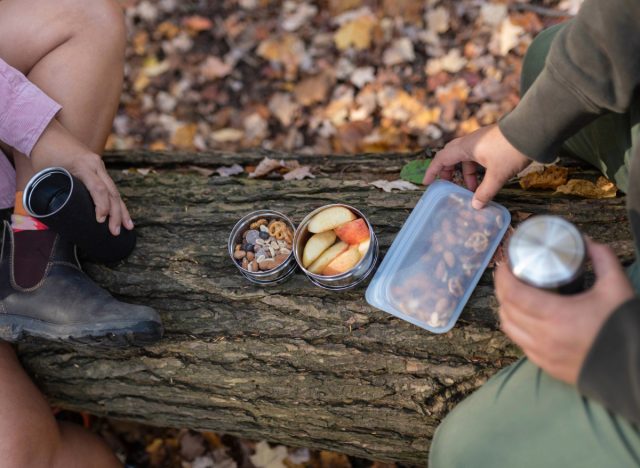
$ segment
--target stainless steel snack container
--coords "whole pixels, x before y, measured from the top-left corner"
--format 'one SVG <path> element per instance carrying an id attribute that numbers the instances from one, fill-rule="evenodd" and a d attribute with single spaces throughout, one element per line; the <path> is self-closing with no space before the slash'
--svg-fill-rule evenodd
<path id="1" fill-rule="evenodd" d="M 322 288 L 336 291 L 347 290 L 353 288 L 369 277 L 375 269 L 379 255 L 379 247 L 376 235 L 368 219 L 363 213 L 351 206 L 344 204 L 332 204 L 323 206 L 309 213 L 302 221 L 295 232 L 293 243 L 293 251 L 297 264 L 313 284 Z M 318 213 L 332 207 L 343 207 L 348 209 L 365 221 L 369 229 L 370 239 L 370 244 L 369 249 L 365 255 L 354 268 L 342 274 L 333 276 L 326 276 L 315 274 L 304 268 L 302 261 L 302 254 L 307 241 L 312 235 L 308 230 L 308 225 L 311 219 Z"/>
<path id="2" fill-rule="evenodd" d="M 274 219 L 283 221 L 289 225 L 294 233 L 295 231 L 295 226 L 291 220 L 283 214 L 279 212 L 270 210 L 259 210 L 248 214 L 238 221 L 232 230 L 228 240 L 228 251 L 231 259 L 244 277 L 254 284 L 265 285 L 270 285 L 282 283 L 286 280 L 293 274 L 297 267 L 296 261 L 292 251 L 287 259 L 280 266 L 268 271 L 263 271 L 251 272 L 242 268 L 234 257 L 234 251 L 236 243 L 241 243 L 242 239 L 242 234 L 248 229 L 251 224 L 259 219 L 264 218 L 269 220 Z"/>

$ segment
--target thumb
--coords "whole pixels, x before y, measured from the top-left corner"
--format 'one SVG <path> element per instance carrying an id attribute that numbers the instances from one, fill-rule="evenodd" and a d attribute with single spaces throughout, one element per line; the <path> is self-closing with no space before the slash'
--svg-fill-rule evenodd
<path id="1" fill-rule="evenodd" d="M 489 202 L 490 202 L 502 187 L 505 183 L 500 178 L 496 177 L 492 171 L 488 170 L 487 171 L 483 180 L 476 190 L 472 202 L 472 207 L 475 209 L 481 209 Z"/>
<path id="2" fill-rule="evenodd" d="M 616 277 L 624 274 L 619 261 L 616 255 L 612 249 L 606 245 L 597 243 L 589 238 L 585 238 L 587 250 L 590 256 L 597 282 L 607 278 Z"/>

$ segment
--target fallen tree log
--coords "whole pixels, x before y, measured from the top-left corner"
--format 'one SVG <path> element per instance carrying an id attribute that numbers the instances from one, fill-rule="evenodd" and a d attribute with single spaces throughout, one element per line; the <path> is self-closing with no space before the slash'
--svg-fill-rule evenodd
<path id="1" fill-rule="evenodd" d="M 116 267 L 84 265 L 91 276 L 122 299 L 155 307 L 162 315 L 167 334 L 160 343 L 144 348 L 106 351 L 58 344 L 21 344 L 20 357 L 32 376 L 56 406 L 155 425 L 210 430 L 293 445 L 334 450 L 367 458 L 425 465 L 430 440 L 438 424 L 450 409 L 498 370 L 519 357 L 519 350 L 499 331 L 490 272 L 486 272 L 454 330 L 437 336 L 366 305 L 363 288 L 337 294 L 314 287 L 300 272 L 283 285 L 261 289 L 243 280 L 227 256 L 226 241 L 232 226 L 242 215 L 259 208 L 279 209 L 298 223 L 311 209 L 331 202 L 346 202 L 363 210 L 374 225 L 384 253 L 422 192 L 385 193 L 368 185 L 372 179 L 397 179 L 401 165 L 416 155 L 295 156 L 302 164 L 312 164 L 316 179 L 299 181 L 256 180 L 245 177 L 208 177 L 201 169 L 233 164 L 254 165 L 265 155 L 284 159 L 291 156 L 261 152 L 242 154 L 208 153 L 197 154 L 131 152 L 107 155 L 107 162 L 137 224 L 139 244 L 131 258 Z M 593 238 L 611 243 L 624 261 L 630 261 L 634 253 L 623 198 L 588 200 L 554 196 L 547 192 L 526 192 L 510 185 L 497 198 L 515 214 L 549 212 L 565 215 Z"/>

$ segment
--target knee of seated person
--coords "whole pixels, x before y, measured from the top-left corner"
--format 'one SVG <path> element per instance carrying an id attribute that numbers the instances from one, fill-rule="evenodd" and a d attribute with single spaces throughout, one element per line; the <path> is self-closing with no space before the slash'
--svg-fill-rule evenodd
<path id="1" fill-rule="evenodd" d="M 53 463 L 60 445 L 60 434 L 56 427 L 51 431 L 42 431 L 34 428 L 28 429 L 23 427 L 23 431 L 16 431 L 13 436 L 6 438 L 1 444 L 0 452 L 1 466 L 28 468 L 33 468 L 50 467 Z"/>
<path id="2" fill-rule="evenodd" d="M 116 0 L 64 0 L 59 3 L 59 7 L 64 10 L 64 16 L 69 21 L 71 30 L 79 32 L 90 32 L 96 36 L 96 39 L 91 42 L 95 44 L 95 40 L 99 40 L 102 44 L 107 44 L 116 51 L 124 53 L 124 48 L 126 44 L 126 29 L 123 9 Z"/>
<path id="3" fill-rule="evenodd" d="M 469 417 L 467 412 L 454 409 L 440 424 L 434 435 L 430 449 L 429 460 L 429 468 L 464 468 L 475 466 L 478 461 L 477 457 L 479 450 L 475 450 L 478 444 L 486 444 L 487 440 L 482 439 L 486 434 L 486 427 L 480 427 L 481 422 Z"/>

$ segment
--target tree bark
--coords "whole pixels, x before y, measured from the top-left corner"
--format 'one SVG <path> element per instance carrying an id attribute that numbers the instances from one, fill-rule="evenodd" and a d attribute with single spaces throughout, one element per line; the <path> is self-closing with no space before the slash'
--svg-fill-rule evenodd
<path id="1" fill-rule="evenodd" d="M 438 424 L 450 409 L 498 370 L 517 359 L 520 351 L 499 331 L 490 270 L 485 273 L 454 330 L 437 336 L 369 306 L 364 299 L 364 287 L 338 294 L 315 287 L 300 273 L 282 285 L 262 289 L 243 280 L 226 253 L 227 236 L 237 219 L 253 210 L 267 208 L 284 212 L 297 223 L 316 206 L 343 201 L 364 211 L 372 222 L 384 253 L 423 192 L 385 193 L 367 184 L 373 179 L 396 179 L 402 165 L 417 155 L 291 156 L 260 151 L 246 154 L 206 153 L 149 153 L 145 151 L 107 154 L 106 160 L 136 222 L 139 238 L 137 249 L 128 260 L 114 267 L 85 264 L 86 270 L 99 283 L 127 302 L 151 305 L 162 314 L 167 336 L 155 346 L 120 350 L 104 350 L 58 344 L 29 343 L 20 346 L 21 360 L 54 405 L 147 424 L 216 431 L 297 446 L 333 450 L 371 459 L 426 465 L 429 443 Z M 565 216 L 595 239 L 611 243 L 626 263 L 633 258 L 633 246 L 626 218 L 625 199 L 587 200 L 555 196 L 548 192 L 526 192 L 509 185 L 497 198 L 518 219 L 521 213 L 553 213 Z M 204 175 L 192 167 L 213 168 L 230 164 L 255 165 L 265 156 L 294 159 L 313 166 L 316 179 L 299 181 L 256 180 L 241 176 L 226 178 Z M 592 177 L 593 173 L 576 167 L 572 170 Z M 130 168 L 151 168 L 149 173 Z"/>

